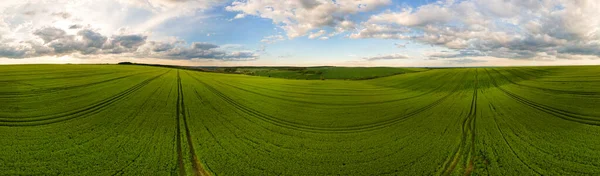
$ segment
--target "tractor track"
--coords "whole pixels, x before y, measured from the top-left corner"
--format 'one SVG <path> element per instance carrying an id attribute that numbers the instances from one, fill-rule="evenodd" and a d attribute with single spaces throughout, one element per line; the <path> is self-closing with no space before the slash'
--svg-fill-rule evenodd
<path id="1" fill-rule="evenodd" d="M 38 96 L 39 94 L 52 93 L 59 91 L 62 91 L 74 89 L 87 87 L 100 84 L 111 82 L 119 80 L 137 75 L 143 74 L 148 72 L 144 72 L 142 73 L 138 73 L 117 77 L 103 80 L 96 82 L 89 83 L 77 85 L 73 85 L 64 87 L 55 87 L 43 89 L 33 90 L 28 91 L 24 92 L 0 92 L 0 98 L 22 97 L 27 97 Z"/>
<path id="2" fill-rule="evenodd" d="M 475 131 L 476 130 L 475 123 L 477 112 L 478 83 L 478 73 L 476 68 L 475 80 L 470 108 L 469 112 L 467 116 L 463 121 L 461 129 L 462 129 L 461 141 L 456 149 L 448 158 L 444 164 L 441 175 L 446 176 L 452 174 L 455 170 L 460 161 L 465 162 L 465 171 L 464 175 L 470 175 L 474 169 L 474 164 L 473 162 L 475 150 L 475 140 L 476 136 Z"/>
<path id="3" fill-rule="evenodd" d="M 129 88 L 122 92 L 101 101 L 97 102 L 93 104 L 74 111 L 61 113 L 51 115 L 28 117 L 23 118 L 9 117 L 0 117 L 0 126 L 34 126 L 43 125 L 60 122 L 80 117 L 82 117 L 94 114 L 119 101 L 130 95 L 148 84 L 158 78 L 164 75 L 170 71 L 165 72 L 156 76 L 143 81 Z"/>
<path id="4" fill-rule="evenodd" d="M 509 149 L 512 153 L 512 154 L 516 156 L 519 161 L 523 164 L 529 169 L 534 172 L 538 175 L 544 175 L 542 174 L 536 170 L 532 168 L 529 164 L 525 163 L 521 157 L 515 152 L 513 148 L 508 141 L 503 131 L 500 127 L 497 121 L 497 120 L 496 116 L 493 116 L 494 123 L 497 129 L 500 133 L 502 137 L 504 142 L 509 148 Z"/>
<path id="5" fill-rule="evenodd" d="M 355 106 L 374 105 L 379 104 L 392 103 L 401 101 L 406 100 L 418 98 L 436 92 L 443 87 L 445 85 L 441 85 L 434 89 L 424 92 L 420 94 L 408 97 L 401 98 L 382 101 L 369 102 L 353 103 L 334 103 L 326 102 L 328 103 L 318 102 L 303 101 L 301 100 L 287 99 L 274 96 L 254 91 L 237 86 L 221 82 L 222 81 L 218 81 L 214 80 L 217 82 L 224 85 L 232 87 L 239 90 L 258 95 L 279 100 L 297 103 L 309 104 L 322 105 L 326 105 L 347 106 Z"/>
<path id="6" fill-rule="evenodd" d="M 494 71 L 498 74 L 502 76 L 504 79 L 505 80 L 512 84 L 523 87 L 540 90 L 555 93 L 565 94 L 578 95 L 589 96 L 596 95 L 600 95 L 600 92 L 593 92 L 577 91 L 561 90 L 545 88 L 527 85 L 518 83 L 511 80 L 505 75 L 503 74 L 499 71 L 495 69 L 491 69 Z M 513 71 L 508 70 L 506 71 L 510 74 L 519 76 Z M 526 80 L 526 78 L 518 77 L 525 80 Z"/>
<path id="7" fill-rule="evenodd" d="M 189 151 L 189 158 L 193 168 L 194 175 L 201 176 L 208 176 L 211 174 L 206 170 L 204 169 L 199 160 L 195 151 L 193 143 L 193 138 L 192 138 L 187 119 L 186 106 L 185 108 L 184 94 L 179 69 L 177 72 L 178 98 L 177 96 L 177 137 L 178 147 L 177 151 L 178 155 L 178 160 L 180 172 L 180 175 L 185 175 L 185 168 L 183 159 L 183 155 L 181 137 L 181 121 L 182 119 L 185 132 L 186 139 Z"/>
<path id="8" fill-rule="evenodd" d="M 416 110 L 403 115 L 399 117 L 370 124 L 358 126 L 341 127 L 337 128 L 314 127 L 295 123 L 281 119 L 275 117 L 258 111 L 242 104 L 234 100 L 217 89 L 193 76 L 190 76 L 197 81 L 202 84 L 206 87 L 212 92 L 219 97 L 228 103 L 240 110 L 259 119 L 280 127 L 289 128 L 308 132 L 323 133 L 348 133 L 357 132 L 370 131 L 383 128 L 397 123 L 419 114 L 428 110 L 438 105 L 447 99 L 456 92 L 461 87 L 458 86 L 452 91 L 443 97 L 437 100 L 432 103 L 420 108 Z"/>
<path id="9" fill-rule="evenodd" d="M 506 90 L 498 85 L 494 77 L 489 73 L 487 69 L 485 70 L 490 77 L 493 85 L 510 97 L 517 101 L 530 107 L 566 120 L 591 125 L 600 126 L 600 117 L 592 117 L 579 114 L 555 108 L 545 105 L 537 103 L 522 97 L 511 92 Z"/>

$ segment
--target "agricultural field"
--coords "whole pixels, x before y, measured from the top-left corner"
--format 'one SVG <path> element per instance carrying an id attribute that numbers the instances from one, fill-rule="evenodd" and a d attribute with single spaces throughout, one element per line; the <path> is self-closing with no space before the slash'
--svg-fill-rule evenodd
<path id="1" fill-rule="evenodd" d="M 384 67 L 215 67 L 211 68 L 205 68 L 202 70 L 227 73 L 233 73 L 267 77 L 293 79 L 311 80 L 326 79 L 358 80 L 370 79 L 395 75 L 425 71 L 429 69 L 423 68 L 406 68 Z"/>
<path id="2" fill-rule="evenodd" d="M 366 80 L 303 80 L 272 78 L 239 74 L 208 73 L 181 69 L 132 65 L 15 65 L 0 67 L 0 154 L 0 175 L 600 175 L 600 70 L 598 66 L 477 68 L 421 69 L 408 73 Z M 349 68 L 331 75 L 341 75 L 355 73 Z"/>

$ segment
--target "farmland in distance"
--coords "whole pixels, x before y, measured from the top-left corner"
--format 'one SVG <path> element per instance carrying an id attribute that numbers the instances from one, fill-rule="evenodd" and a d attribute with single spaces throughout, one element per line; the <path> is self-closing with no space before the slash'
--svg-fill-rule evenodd
<path id="1" fill-rule="evenodd" d="M 367 80 L 296 80 L 232 74 L 209 73 L 171 68 L 128 65 L 16 65 L 0 67 L 0 161 L 0 175 L 490 175 L 600 175 L 600 66 L 464 68 L 430 69 Z"/>

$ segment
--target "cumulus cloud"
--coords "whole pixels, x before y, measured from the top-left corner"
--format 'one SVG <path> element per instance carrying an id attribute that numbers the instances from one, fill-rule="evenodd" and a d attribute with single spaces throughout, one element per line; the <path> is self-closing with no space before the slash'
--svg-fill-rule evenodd
<path id="1" fill-rule="evenodd" d="M 409 39 L 411 38 L 408 33 L 408 32 L 412 31 L 409 28 L 395 25 L 383 24 L 364 24 L 364 28 L 359 31 L 359 32 L 351 34 L 349 37 L 353 39 L 375 38 L 388 39 Z"/>
<path id="2" fill-rule="evenodd" d="M 293 38 L 303 36 L 312 31 L 325 27 L 330 27 L 334 28 L 338 31 L 345 31 L 353 28 L 355 23 L 351 20 L 350 16 L 358 13 L 371 11 L 390 4 L 391 0 L 362 0 L 342 1 L 320 0 L 296 0 L 292 1 L 270 0 L 255 0 L 251 1 L 243 0 L 236 0 L 231 5 L 226 7 L 226 10 L 245 15 L 257 16 L 262 18 L 271 19 L 273 23 L 285 30 L 289 38 Z"/>
<path id="3" fill-rule="evenodd" d="M 28 41 L 22 41 L 15 43 L 8 42 L 0 44 L 0 57 L 15 58 L 21 58 L 45 56 L 59 56 L 72 54 L 91 55 L 119 55 L 146 58 L 177 59 L 209 59 L 229 61 L 246 60 L 253 60 L 258 58 L 258 54 L 252 51 L 234 50 L 230 47 L 221 47 L 217 45 L 203 42 L 194 42 L 188 45 L 183 41 L 179 40 L 167 42 L 159 41 L 148 41 L 147 36 L 140 34 L 124 34 L 109 36 L 105 36 L 91 29 L 81 29 L 77 33 L 72 35 L 61 29 L 53 27 L 39 28 L 33 33 L 39 38 Z"/>
<path id="4" fill-rule="evenodd" d="M 404 59 L 408 59 L 409 57 L 405 55 L 401 54 L 390 54 L 388 55 L 381 55 L 377 56 L 365 57 L 363 59 L 368 61 L 385 60 L 391 60 Z"/>
<path id="5" fill-rule="evenodd" d="M 173 41 L 169 42 L 150 42 L 146 45 L 142 46 L 136 54 L 141 57 L 150 57 L 182 60 L 197 59 L 210 59 L 228 61 L 245 61 L 258 59 L 259 55 L 253 51 L 243 50 L 227 50 L 233 47 L 227 46 L 220 46 L 208 43 L 195 42 L 188 46 L 182 41 Z"/>
<path id="6" fill-rule="evenodd" d="M 255 51 L 249 51 L 200 42 L 193 42 L 189 43 L 179 40 L 170 40 L 168 36 L 161 36 L 161 32 L 153 31 L 153 27 L 157 26 L 173 18 L 191 15 L 196 15 L 194 19 L 203 19 L 203 11 L 223 4 L 227 0 L 122 0 L 90 1 L 63 0 L 59 1 L 37 1 L 33 3 L 28 1 L 8 0 L 0 3 L 0 58 L 11 58 L 15 59 L 50 56 L 72 56 L 84 58 L 91 57 L 126 57 L 172 59 L 208 59 L 233 61 L 238 60 L 251 60 L 259 58 Z"/>
<path id="7" fill-rule="evenodd" d="M 502 58 L 523 59 L 531 59 L 544 55 L 548 55 L 558 58 L 575 58 L 582 55 L 592 56 L 596 58 L 600 57 L 600 10 L 600 1 L 590 0 L 571 1 L 565 0 L 525 0 L 467 0 L 463 1 L 440 1 L 414 8 L 407 7 L 397 11 L 387 11 L 373 15 L 366 21 L 362 23 L 358 31 L 349 36 L 354 39 L 363 38 L 404 39 L 413 40 L 420 43 L 445 47 L 459 52 L 436 58 L 453 58 L 469 56 L 489 56 Z"/>

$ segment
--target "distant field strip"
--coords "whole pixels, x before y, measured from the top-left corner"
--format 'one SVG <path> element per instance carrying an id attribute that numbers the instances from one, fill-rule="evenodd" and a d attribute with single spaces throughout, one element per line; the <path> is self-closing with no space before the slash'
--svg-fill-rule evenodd
<path id="1" fill-rule="evenodd" d="M 157 67 L 129 65 L 17 65 L 0 67 L 0 133 L 4 134 L 0 141 L 0 175 L 304 175 L 600 175 L 600 75 L 600 66 L 415 69 L 377 68 L 372 69 L 325 67 L 307 68 L 301 71 L 261 68 L 241 68 L 237 69 L 260 76 L 212 73 Z M 351 80 L 321 80 L 325 76 Z"/>

